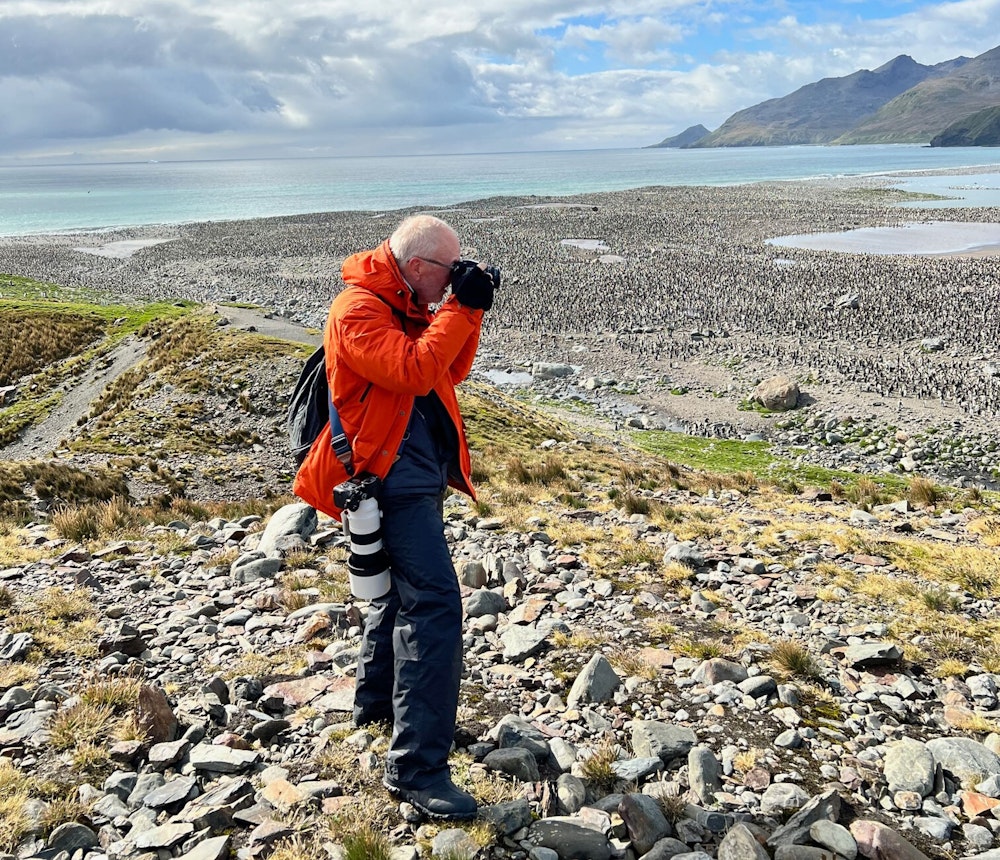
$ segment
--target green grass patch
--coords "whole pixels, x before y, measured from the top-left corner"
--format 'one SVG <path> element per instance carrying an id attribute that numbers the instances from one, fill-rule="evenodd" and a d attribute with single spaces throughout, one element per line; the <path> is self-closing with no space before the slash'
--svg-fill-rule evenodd
<path id="1" fill-rule="evenodd" d="M 773 455 L 771 444 L 765 441 L 751 442 L 736 440 L 709 439 L 670 431 L 635 431 L 631 436 L 640 449 L 666 458 L 672 462 L 693 469 L 716 474 L 753 473 L 761 482 L 778 484 L 791 482 L 803 486 L 829 487 L 832 482 L 837 482 L 846 488 L 852 486 L 865 476 L 857 473 L 790 461 Z M 889 492 L 898 495 L 904 493 L 907 485 L 906 479 L 890 475 L 880 475 L 876 478 L 867 477 Z"/>

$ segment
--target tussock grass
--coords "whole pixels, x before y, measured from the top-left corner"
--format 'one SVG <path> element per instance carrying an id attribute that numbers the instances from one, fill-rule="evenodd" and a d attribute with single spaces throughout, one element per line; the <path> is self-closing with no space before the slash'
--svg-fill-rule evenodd
<path id="1" fill-rule="evenodd" d="M 733 758 L 733 766 L 736 771 L 742 774 L 745 774 L 754 769 L 757 765 L 767 761 L 767 750 L 755 747 L 753 748 L 736 753 Z"/>
<path id="2" fill-rule="evenodd" d="M 992 515 L 971 521 L 968 526 L 968 530 L 981 536 L 983 544 L 988 547 L 996 547 L 1000 546 L 1000 517 Z"/>
<path id="3" fill-rule="evenodd" d="M 229 680 L 240 677 L 264 679 L 280 676 L 296 676 L 306 669 L 305 647 L 287 647 L 273 653 L 252 652 L 244 655 L 232 664 L 224 666 L 215 665 L 211 667 L 218 671 L 224 679 Z"/>
<path id="4" fill-rule="evenodd" d="M 110 467 L 96 466 L 84 469 L 57 461 L 31 462 L 9 462 L 0 462 L 0 515 L 24 521 L 30 518 L 30 502 L 36 498 L 65 506 L 96 501 L 108 501 L 115 497 L 127 497 L 128 489 L 125 477 L 119 470 Z"/>
<path id="5" fill-rule="evenodd" d="M 369 827 L 360 827 L 357 831 L 342 837 L 343 860 L 391 860 L 393 847 L 386 836 L 376 832 Z"/>
<path id="6" fill-rule="evenodd" d="M 4 691 L 16 686 L 22 686 L 28 688 L 33 687 L 39 676 L 39 669 L 33 665 L 22 663 L 10 663 L 0 666 L 0 690 Z"/>
<path id="7" fill-rule="evenodd" d="M 592 631 L 585 629 L 579 629 L 571 634 L 567 634 L 561 631 L 555 631 L 552 635 L 550 640 L 552 645 L 557 648 L 572 648 L 580 650 L 593 650 L 606 643 L 607 639 Z"/>
<path id="8" fill-rule="evenodd" d="M 907 493 L 907 498 L 914 506 L 932 508 L 941 498 L 942 494 L 940 489 L 933 481 L 921 476 L 916 476 L 911 481 Z"/>
<path id="9" fill-rule="evenodd" d="M 88 743 L 92 744 L 106 737 L 113 721 L 114 713 L 113 708 L 102 705 L 93 705 L 80 702 L 67 708 L 61 709 L 55 714 L 49 725 L 51 747 L 57 751 L 67 750 Z"/>
<path id="10" fill-rule="evenodd" d="M 959 659 L 952 658 L 948 658 L 939 663 L 931 669 L 932 676 L 941 679 L 952 677 L 963 678 L 969 673 L 969 664 Z"/>
<path id="11" fill-rule="evenodd" d="M 68 591 L 55 587 L 44 590 L 33 602 L 34 609 L 41 614 L 45 619 L 54 621 L 65 620 L 78 620 L 95 615 L 95 609 L 88 591 L 84 589 L 75 589 Z"/>
<path id="12" fill-rule="evenodd" d="M 10 385 L 23 376 L 34 373 L 48 365 L 75 355 L 103 336 L 106 322 L 94 316 L 38 309 L 33 312 L 27 309 L 24 304 L 0 301 L 0 386 Z"/>
<path id="13" fill-rule="evenodd" d="M 606 738 L 582 760 L 580 768 L 582 777 L 598 797 L 612 792 L 620 780 L 612 767 L 618 757 L 618 747 L 611 738 Z"/>
<path id="14" fill-rule="evenodd" d="M 82 703 L 100 708 L 105 707 L 110 708 L 114 714 L 122 714 L 132 709 L 137 705 L 142 685 L 141 679 L 124 675 L 117 675 L 109 679 L 101 679 L 88 683 L 78 694 Z"/>
<path id="15" fill-rule="evenodd" d="M 636 677 L 647 680 L 653 680 L 659 676 L 659 670 L 644 659 L 633 649 L 628 649 L 614 653 L 609 661 L 615 669 L 625 676 Z"/>
<path id="16" fill-rule="evenodd" d="M 699 639 L 689 636 L 680 636 L 671 641 L 671 648 L 681 655 L 689 657 L 693 659 L 706 660 L 714 658 L 724 657 L 728 654 L 726 648 L 719 640 Z"/>
<path id="17" fill-rule="evenodd" d="M 782 640 L 773 645 L 770 657 L 770 661 L 776 672 L 787 678 L 797 678 L 811 680 L 819 680 L 823 675 L 823 670 L 810 652 L 800 643 L 790 640 Z"/>

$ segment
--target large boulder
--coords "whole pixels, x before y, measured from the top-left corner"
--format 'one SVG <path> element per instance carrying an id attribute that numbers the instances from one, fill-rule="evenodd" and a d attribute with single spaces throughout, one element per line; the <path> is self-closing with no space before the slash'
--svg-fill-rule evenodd
<path id="1" fill-rule="evenodd" d="M 781 374 L 762 381 L 754 388 L 750 398 L 752 402 L 759 403 L 767 409 L 773 411 L 787 411 L 795 408 L 799 402 L 800 392 L 797 382 L 788 377 Z"/>

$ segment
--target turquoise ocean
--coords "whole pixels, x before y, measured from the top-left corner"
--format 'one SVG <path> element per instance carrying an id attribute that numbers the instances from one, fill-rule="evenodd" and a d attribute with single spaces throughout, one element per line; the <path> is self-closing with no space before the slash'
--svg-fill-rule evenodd
<path id="1" fill-rule="evenodd" d="M 820 146 L 707 149 L 630 149 L 422 156 L 193 161 L 0 167 L 0 235 L 5 236 L 290 215 L 337 210 L 383 211 L 416 206 L 448 206 L 493 196 L 559 196 L 653 186 L 690 185 L 736 185 L 761 181 L 899 174 L 899 187 L 958 196 L 968 201 L 962 205 L 1000 205 L 1000 154 L 988 149 L 893 145 L 829 147 Z M 982 167 L 972 176 L 922 177 L 920 172 Z"/>

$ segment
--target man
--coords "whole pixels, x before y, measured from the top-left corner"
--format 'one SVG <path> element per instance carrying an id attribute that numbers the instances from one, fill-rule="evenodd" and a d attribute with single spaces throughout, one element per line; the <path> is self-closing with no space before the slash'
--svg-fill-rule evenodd
<path id="1" fill-rule="evenodd" d="M 383 781 L 389 791 L 431 817 L 450 819 L 475 817 L 476 800 L 451 782 L 447 759 L 453 740 L 462 663 L 460 592 L 443 531 L 442 499 L 448 485 L 472 495 L 470 458 L 454 387 L 470 372 L 478 345 L 483 313 L 491 307 L 499 271 L 460 260 L 460 241 L 452 228 L 437 218 L 424 215 L 407 218 L 379 248 L 347 258 L 341 273 L 347 287 L 332 302 L 324 337 L 327 373 L 334 404 L 351 448 L 353 474 L 371 473 L 381 479 L 382 541 L 390 562 L 390 592 L 371 603 L 358 664 L 354 716 L 358 725 L 388 720 L 394 726 Z M 315 442 L 295 480 L 295 493 L 315 507 L 340 518 L 330 493 L 349 474 L 332 450 L 329 427 Z M 442 302 L 450 283 L 453 293 Z"/>

